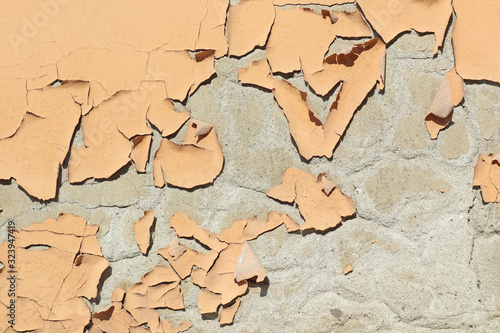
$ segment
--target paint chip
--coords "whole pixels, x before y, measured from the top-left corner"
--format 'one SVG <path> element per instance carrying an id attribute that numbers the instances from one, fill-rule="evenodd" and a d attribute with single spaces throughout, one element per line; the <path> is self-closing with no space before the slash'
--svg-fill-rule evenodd
<path id="1" fill-rule="evenodd" d="M 430 113 L 426 116 L 425 121 L 428 131 L 432 139 L 437 139 L 439 132 L 447 126 L 451 120 L 453 109 L 461 103 L 464 97 L 464 84 L 463 79 L 459 76 L 454 68 L 446 73 L 446 77 L 444 78 L 438 91 L 430 107 Z"/>
<path id="2" fill-rule="evenodd" d="M 267 214 L 267 219 L 263 221 L 259 221 L 256 217 L 236 221 L 228 228 L 223 230 L 217 237 L 220 241 L 233 244 L 242 244 L 248 241 L 256 238 L 261 234 L 279 227 L 283 223 L 283 219 L 275 212 L 271 212 Z"/>
<path id="3" fill-rule="evenodd" d="M 89 300 L 97 297 L 99 282 L 103 273 L 108 266 L 108 261 L 102 257 L 101 251 L 96 235 L 99 227 L 88 225 L 84 219 L 70 214 L 61 214 L 55 219 L 50 218 L 41 223 L 35 223 L 14 232 L 16 248 L 16 315 L 14 329 L 18 331 L 33 331 L 58 332 L 66 330 L 83 332 L 91 318 L 90 310 L 85 300 Z M 10 304 L 8 293 L 1 293 L 0 298 L 0 316 L 7 318 L 8 309 L 4 304 Z M 9 290 L 9 271 L 3 268 L 0 272 L 0 289 Z M 0 245 L 0 261 L 7 266 L 8 240 Z M 6 328 L 7 321 L 2 319 L 0 327 L 3 332 Z M 43 245 L 41 249 L 36 248 Z"/>
<path id="4" fill-rule="evenodd" d="M 474 170 L 473 186 L 480 186 L 483 200 L 485 203 L 500 202 L 500 197 L 499 193 L 500 185 L 500 155 L 488 154 L 490 155 L 483 156 L 479 155 L 477 163 Z"/>
<path id="5" fill-rule="evenodd" d="M 286 214 L 282 214 L 280 215 L 289 233 L 293 232 L 300 231 L 300 225 Z"/>
<path id="6" fill-rule="evenodd" d="M 353 270 L 352 266 L 350 264 L 346 266 L 343 271 L 343 274 L 346 275 L 352 272 Z"/>
<path id="7" fill-rule="evenodd" d="M 317 180 L 315 176 L 294 168 L 288 168 L 285 173 L 282 184 L 267 191 L 266 194 L 270 197 L 285 203 L 296 203 L 302 216 L 304 217 L 305 223 L 301 225 L 302 231 L 312 230 L 313 231 L 325 231 L 336 227 L 342 222 L 342 218 L 354 215 L 356 211 L 354 203 L 351 198 L 342 193 L 336 186 L 328 196 L 324 191 L 323 182 Z"/>
<path id="8" fill-rule="evenodd" d="M 167 139 L 163 139 L 158 150 L 156 151 L 153 164 L 153 174 L 155 186 L 162 187 L 167 183 L 177 187 L 190 189 L 195 187 L 212 183 L 222 170 L 224 159 L 222 148 L 218 140 L 214 127 L 210 124 L 210 130 L 206 134 L 197 136 L 197 128 L 208 125 L 200 121 L 192 120 L 190 124 L 183 144 L 181 145 L 174 143 Z"/>
<path id="9" fill-rule="evenodd" d="M 149 210 L 144 212 L 144 216 L 134 223 L 134 226 L 136 242 L 138 245 L 143 255 L 147 255 L 147 253 L 151 245 L 151 230 L 154 224 L 155 216 L 153 210 Z"/>
<path id="10" fill-rule="evenodd" d="M 172 135 L 180 129 L 185 122 L 189 119 L 190 115 L 189 111 L 185 110 L 181 112 L 175 111 L 174 105 L 172 101 L 168 99 L 163 99 L 165 100 L 158 101 L 151 104 L 147 112 L 147 117 L 148 121 L 160 131 L 163 137 L 167 137 Z"/>
<path id="11" fill-rule="evenodd" d="M 218 258 L 207 274 L 204 281 L 205 288 L 206 288 L 213 293 L 221 295 L 220 304 L 225 305 L 231 302 L 236 298 L 246 293 L 248 286 L 248 282 L 245 280 L 238 282 L 234 279 L 234 273 L 236 269 L 237 260 L 242 250 L 243 244 L 229 244 L 227 248 L 221 251 Z"/>
<path id="12" fill-rule="evenodd" d="M 267 274 L 265 269 L 260 262 L 257 257 L 246 241 L 243 245 L 241 252 L 237 260 L 236 268 L 233 275 L 236 282 L 240 282 L 244 280 L 255 279 L 256 282 L 262 282 L 266 278 Z"/>
<path id="13" fill-rule="evenodd" d="M 130 154 L 130 158 L 134 163 L 135 168 L 138 172 L 145 173 L 146 171 L 146 165 L 149 159 L 149 153 L 152 140 L 152 135 L 140 135 L 132 139 L 133 148 Z"/>
<path id="14" fill-rule="evenodd" d="M 164 248 L 158 250 L 157 253 L 167 260 L 172 267 L 177 273 L 181 279 L 184 279 L 190 275 L 193 266 L 196 258 L 197 252 L 184 246 L 178 244 L 178 240 L 176 242 Z"/>
<path id="15" fill-rule="evenodd" d="M 220 313 L 219 320 L 220 325 L 228 325 L 233 323 L 234 317 L 241 303 L 241 297 L 238 297 L 233 304 L 226 307 L 222 309 Z"/>
<path id="16" fill-rule="evenodd" d="M 211 233 L 207 230 L 199 227 L 197 223 L 184 213 L 176 213 L 170 220 L 170 225 L 176 232 L 179 237 L 188 238 L 193 238 L 197 240 L 202 244 L 218 252 L 222 250 L 227 247 L 227 243 L 222 242 L 217 239 L 217 235 Z"/>

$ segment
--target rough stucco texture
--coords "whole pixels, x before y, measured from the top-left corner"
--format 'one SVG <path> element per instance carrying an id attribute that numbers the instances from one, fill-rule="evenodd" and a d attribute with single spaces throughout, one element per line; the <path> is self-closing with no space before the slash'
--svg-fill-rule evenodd
<path id="1" fill-rule="evenodd" d="M 2 182 L 0 189 L 0 223 L 3 231 L 7 221 L 12 220 L 20 227 L 65 213 L 74 213 L 101 227 L 97 236 L 105 258 L 109 260 L 113 271 L 103 284 L 100 298 L 90 306 L 95 312 L 105 309 L 111 304 L 110 297 L 116 286 L 130 287 L 157 264 L 167 263 L 155 252 L 170 242 L 175 233 L 167 224 L 173 213 L 184 212 L 206 229 L 218 233 L 236 220 L 253 216 L 263 219 L 269 211 L 288 214 L 297 221 L 303 222 L 297 209 L 268 198 L 264 192 L 280 183 L 285 170 L 291 166 L 315 174 L 326 172 L 330 179 L 356 203 L 357 215 L 326 234 L 288 234 L 284 225 L 249 243 L 268 273 L 269 284 L 253 287 L 243 299 L 233 325 L 220 327 L 216 320 L 202 318 L 197 307 L 198 288 L 188 278 L 181 285 L 186 311 L 159 310 L 161 316 L 178 323 L 186 319 L 194 324 L 189 332 L 442 332 L 500 332 L 500 205 L 483 203 L 479 189 L 472 189 L 473 173 L 478 154 L 500 153 L 500 87 L 491 84 L 466 82 L 464 103 L 455 109 L 451 125 L 435 140 L 430 140 L 423 121 L 444 73 L 454 66 L 449 26 L 442 52 L 433 57 L 434 35 L 404 34 L 387 47 L 385 92 L 375 90 L 356 113 L 331 160 L 314 158 L 308 164 L 302 161 L 290 136 L 287 121 L 272 94 L 261 89 L 241 85 L 237 80 L 237 69 L 263 57 L 264 51 L 258 50 L 240 59 L 225 57 L 215 61 L 217 76 L 197 90 L 185 103 L 193 117 L 214 124 L 225 155 L 224 169 L 212 185 L 189 191 L 172 187 L 156 188 L 153 182 L 151 161 L 142 175 L 129 165 L 109 181 L 90 180 L 80 185 L 70 185 L 65 164 L 56 201 L 45 203 L 33 201 L 14 182 Z M 157 218 L 152 247 L 147 257 L 142 255 L 136 243 L 133 224 L 149 209 L 153 209 Z M 336 94 L 324 100 L 311 93 L 311 101 L 323 120 Z M 290 81 L 303 90 L 307 90 L 301 75 L 297 74 Z M 150 159 L 158 147 L 161 137 L 155 131 Z M 351 41 L 338 41 L 332 47 L 341 49 Z M 354 269 L 346 276 L 341 272 L 349 263 Z M 186 126 L 177 135 L 177 143 L 183 139 Z M 82 139 L 81 131 L 76 133 L 75 143 Z M 7 238 L 2 230 L 0 241 Z"/>

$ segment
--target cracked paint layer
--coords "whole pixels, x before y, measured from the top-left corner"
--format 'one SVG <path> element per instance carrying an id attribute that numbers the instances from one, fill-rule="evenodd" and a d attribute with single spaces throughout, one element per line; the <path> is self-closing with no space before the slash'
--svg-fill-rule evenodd
<path id="1" fill-rule="evenodd" d="M 319 0 L 245 0 L 229 7 L 229 0 L 159 1 L 78 1 L 62 3 L 58 15 L 32 35 L 16 34 L 11 25 L 30 16 L 40 3 L 20 3 L 15 11 L 0 3 L 0 32 L 7 36 L 0 44 L 5 53 L 0 60 L 0 99 L 7 101 L 0 108 L 0 179 L 14 179 L 31 195 L 41 200 L 55 199 L 61 165 L 67 156 L 75 130 L 81 125 L 84 145 L 72 147 L 69 162 L 69 182 L 75 184 L 94 178 L 99 180 L 111 178 L 132 161 L 138 173 L 146 171 L 155 128 L 164 137 L 152 163 L 155 186 L 169 185 L 190 189 L 212 183 L 222 171 L 224 155 L 213 125 L 194 120 L 189 125 L 184 144 L 176 144 L 169 140 L 190 117 L 189 111 L 176 112 L 172 101 L 184 103 L 201 85 L 215 76 L 215 60 L 226 55 L 240 57 L 269 42 L 264 59 L 239 70 L 240 81 L 270 90 L 285 114 L 300 154 L 308 160 L 315 156 L 330 157 L 356 111 L 376 84 L 384 87 L 385 43 L 376 38 L 326 57 L 330 45 L 338 36 L 350 39 L 373 37 L 363 15 L 387 43 L 409 29 L 434 33 L 436 38 L 435 54 L 441 45 L 451 13 L 450 0 L 366 1 L 358 1 L 363 11 L 341 12 L 323 10 L 319 13 L 299 7 L 274 7 L 290 4 L 318 4 L 328 6 L 355 1 Z M 97 228 L 72 215 L 66 215 L 24 228 L 19 232 L 22 293 L 19 304 L 23 312 L 20 323 L 5 332 L 33 331 L 37 332 L 86 331 L 93 333 L 183 332 L 193 325 L 185 321 L 176 328 L 168 320 L 160 320 L 158 309 L 184 310 L 181 281 L 189 277 L 200 289 L 198 305 L 201 314 L 217 314 L 220 326 L 231 324 L 252 281 L 266 284 L 267 272 L 248 242 L 284 224 L 288 232 L 326 231 L 339 226 L 344 218 L 355 214 L 355 203 L 322 174 L 315 176 L 290 167 L 284 175 L 282 184 L 266 192 L 268 196 L 280 201 L 296 205 L 306 222 L 300 225 L 287 215 L 271 212 L 264 221 L 251 218 L 239 220 L 217 234 L 203 228 L 183 213 L 175 214 L 169 221 L 178 236 L 158 252 L 171 266 L 158 265 L 127 290 L 117 287 L 111 298 L 112 305 L 105 310 L 92 314 L 84 299 L 93 303 L 97 296 L 99 280 L 107 266 L 96 237 Z M 478 34 L 495 41 L 497 5 L 490 0 L 481 0 L 480 10 L 462 1 L 455 0 L 458 20 L 453 38 L 457 51 L 457 69 L 466 79 L 498 81 L 497 45 L 489 46 Z M 450 120 L 453 107 L 461 103 L 464 95 L 462 79 L 453 68 L 446 76 L 425 121 L 433 139 Z M 481 187 L 484 202 L 500 202 L 500 155 L 479 156 L 472 184 Z M 326 121 L 321 121 L 307 95 L 286 80 L 276 78 L 271 72 L 289 74 L 300 70 L 313 93 L 325 98 L 336 86 L 340 88 Z M 155 214 L 149 210 L 134 226 L 137 244 L 144 255 L 148 252 Z M 182 238 L 195 239 L 206 251 L 196 251 L 182 244 Z M 343 274 L 352 273 L 352 265 L 346 265 Z M 53 272 L 47 269 L 47 261 L 54 262 Z M 227 39 L 225 33 L 228 8 Z M 485 62 L 477 61 L 485 54 Z"/>
<path id="2" fill-rule="evenodd" d="M 253 280 L 261 284 L 268 274 L 247 242 L 256 238 L 260 235 L 276 228 L 283 224 L 285 213 L 281 216 L 271 211 L 265 221 L 260 221 L 255 218 L 235 221 L 230 227 L 223 230 L 220 234 L 212 233 L 201 227 L 185 213 L 177 213 L 170 220 L 170 225 L 176 232 L 178 237 L 185 238 L 192 238 L 209 248 L 209 252 L 199 252 L 179 244 L 179 238 L 174 238 L 169 246 L 158 250 L 158 254 L 167 260 L 181 279 L 185 279 L 190 275 L 194 284 L 201 288 L 198 300 L 198 307 L 201 314 L 219 313 L 219 324 L 224 325 L 232 323 L 240 303 L 240 297 L 248 291 L 248 280 Z"/>
<path id="3" fill-rule="evenodd" d="M 178 239 L 174 239 L 169 246 L 158 250 L 157 253 L 167 260 L 171 266 L 182 279 L 184 279 L 190 276 L 192 267 L 195 263 L 197 253 L 196 251 L 179 244 Z"/>
<path id="4" fill-rule="evenodd" d="M 0 119 L 2 120 L 0 123 L 0 140 L 13 136 L 17 131 L 20 126 L 24 116 L 28 110 L 26 79 L 17 78 L 19 79 L 0 79 L 0 99 L 2 102 L 0 106 Z"/>
<path id="5" fill-rule="evenodd" d="M 89 82 L 91 89 L 90 94 L 93 106 L 97 106 L 103 101 L 111 97 L 121 90 L 134 90 L 139 88 L 140 82 L 145 79 L 146 65 L 148 58 L 148 53 L 143 51 L 137 51 L 132 45 L 126 44 L 116 43 L 110 45 L 105 48 L 95 48 L 91 49 L 83 48 L 79 48 L 68 54 L 56 63 L 58 76 L 58 79 L 62 81 L 85 81 Z"/>
<path id="6" fill-rule="evenodd" d="M 266 53 L 272 72 L 291 73 L 305 67 L 313 71 L 321 70 L 324 57 L 331 43 L 338 37 L 361 38 L 372 36 L 369 28 L 358 10 L 352 13 L 323 10 L 320 15 L 306 8 L 295 7 L 291 9 L 276 8 L 276 15 L 266 49 Z"/>
<path id="7" fill-rule="evenodd" d="M 500 60 L 498 56 L 500 52 L 500 44 L 490 41 L 495 41 L 500 33 L 500 25 L 497 18 L 500 17 L 500 4 L 495 0 L 481 0 L 477 1 L 453 0 L 453 6 L 456 16 L 452 34 L 455 60 L 457 71 L 462 78 L 470 80 L 486 80 L 500 83 Z"/>
<path id="8" fill-rule="evenodd" d="M 265 46 L 268 37 L 275 18 L 275 9 L 272 0 L 242 0 L 238 4 L 230 6 L 228 16 L 227 28 L 229 51 L 229 55 L 234 56 L 242 56 L 252 51 L 257 47 Z"/>
<path id="9" fill-rule="evenodd" d="M 199 85 L 215 74 L 214 63 L 214 51 L 198 52 L 192 58 L 188 51 L 169 51 L 162 48 L 153 50 L 149 52 L 139 51 L 129 44 L 113 43 L 104 48 L 89 49 L 85 48 L 76 50 L 58 61 L 57 66 L 58 79 L 62 81 L 88 81 L 91 87 L 89 92 L 91 103 L 95 107 L 104 101 L 114 97 L 118 92 L 137 90 L 144 81 L 156 81 L 163 82 L 167 97 L 171 99 L 182 101 L 196 90 Z"/>
<path id="10" fill-rule="evenodd" d="M 216 50 L 216 58 L 226 54 L 227 42 L 224 33 L 228 0 L 196 0 L 189 3 L 180 0 L 166 1 L 155 0 L 145 3 L 138 0 L 130 0 L 123 2 L 111 1 L 104 4 L 100 1 L 94 0 L 87 1 L 77 0 L 71 2 L 59 1 L 50 9 L 52 15 L 40 26 L 39 22 L 26 21 L 35 14 L 43 11 L 39 4 L 27 1 L 17 2 L 15 8 L 6 2 L 0 6 L 1 19 L 0 34 L 8 37 L 1 40 L 0 48 L 5 51 L 0 62 L 0 66 L 11 66 L 22 62 L 31 57 L 35 60 L 44 60 L 44 63 L 56 63 L 63 56 L 71 53 L 78 49 L 106 48 L 111 42 L 127 44 L 139 51 L 149 52 L 160 47 L 168 51 L 201 50 Z"/>
<path id="11" fill-rule="evenodd" d="M 98 226 L 88 225 L 84 219 L 71 214 L 60 214 L 57 219 L 50 218 L 41 223 L 34 223 L 15 232 L 17 277 L 16 295 L 17 301 L 16 306 L 17 310 L 15 323 L 12 332 L 32 331 L 37 332 L 83 332 L 91 318 L 91 313 L 85 299 L 90 300 L 97 297 L 99 282 L 104 271 L 108 266 L 108 261 L 102 257 L 101 249 L 96 236 Z M 9 299 L 6 292 L 0 295 L 0 312 L 3 318 L 7 318 L 7 306 Z M 8 290 L 8 269 L 5 267 L 0 270 L 0 290 Z M 7 250 L 9 242 L 5 242 L 0 245 L 0 262 L 7 264 Z M 4 320 L 0 320 L 0 329 L 3 333 L 9 324 Z"/>
<path id="12" fill-rule="evenodd" d="M 214 59 L 226 55 L 228 46 L 225 34 L 226 13 L 229 5 L 229 0 L 201 0 L 188 4 L 181 1 L 151 1 L 145 4 L 133 0 L 122 3 L 91 1 L 52 2 L 48 4 L 21 2 L 16 4 L 15 9 L 6 3 L 0 6 L 0 32 L 5 36 L 0 45 L 4 51 L 0 60 L 0 92 L 7 102 L 0 109 L 0 151 L 13 150 L 13 156 L 0 164 L 0 179 L 15 178 L 28 193 L 40 200 L 55 199 L 59 168 L 55 163 L 61 164 L 67 154 L 68 132 L 72 135 L 80 119 L 85 141 L 83 147 L 72 147 L 69 168 L 70 183 L 80 183 L 90 178 L 108 179 L 132 160 L 138 172 L 145 172 L 151 141 L 151 130 L 147 125 L 145 114 L 150 106 L 154 105 L 152 112 L 160 122 L 166 117 L 157 107 L 160 101 L 168 98 L 182 101 L 215 74 Z M 51 87 L 61 94 L 67 87 L 86 86 L 87 92 L 73 96 L 75 108 L 80 109 L 78 119 L 68 110 L 66 120 L 42 116 L 32 96 L 37 96 L 40 89 L 47 97 Z M 50 144 L 43 148 L 44 140 L 40 140 L 23 150 L 27 130 L 38 130 L 39 137 L 48 137 Z M 62 93 L 60 101 L 68 101 L 68 105 L 57 105 L 55 96 L 53 105 L 45 104 L 53 110 L 61 107 L 71 109 L 71 99 L 65 99 Z M 36 170 L 33 182 L 25 177 L 27 167 Z M 32 156 L 41 162 L 36 167 L 22 155 Z M 51 134 L 57 121 L 62 128 L 56 136 Z M 40 18 L 49 15 L 44 22 L 32 22 L 29 18 Z M 63 88 L 52 87 L 53 82 L 63 82 Z M 35 128 L 32 124 L 42 127 L 42 120 L 46 128 Z M 19 168 L 13 169 L 13 164 L 19 164 Z M 36 158 L 42 154 L 48 158 Z"/>
<path id="13" fill-rule="evenodd" d="M 149 272 L 144 275 L 139 282 L 130 287 L 125 291 L 118 286 L 112 294 L 112 306 L 105 310 L 93 314 L 92 319 L 92 326 L 89 332 L 117 333 L 126 332 L 142 332 L 159 333 L 182 332 L 187 330 L 193 325 L 185 320 L 179 327 L 174 327 L 166 320 L 161 320 L 156 309 L 167 308 L 174 310 L 180 310 L 184 309 L 183 297 L 180 288 L 180 278 L 172 268 L 167 266 L 157 265 Z"/>
<path id="14" fill-rule="evenodd" d="M 306 81 L 317 94 L 323 96 L 329 93 L 336 85 L 341 84 L 336 100 L 332 103 L 327 119 L 323 124 L 308 100 L 307 93 L 298 89 L 285 80 L 276 79 L 270 73 L 270 67 L 265 59 L 251 63 L 248 68 L 239 68 L 238 78 L 242 83 L 255 85 L 273 91 L 275 98 L 285 114 L 289 123 L 289 129 L 301 155 L 308 160 L 315 156 L 325 156 L 330 158 L 341 137 L 344 133 L 355 112 L 378 82 L 380 88 L 383 88 L 385 61 L 385 44 L 378 39 L 373 39 L 364 43 L 354 45 L 347 53 L 333 54 L 325 59 L 322 69 L 315 71 L 311 68 L 304 68 L 304 76 Z"/>
<path id="15" fill-rule="evenodd" d="M 101 179 L 108 179 L 131 161 L 131 154 L 134 146 L 131 140 L 140 135 L 149 135 L 153 132 L 146 122 L 146 115 L 150 104 L 155 101 L 160 101 L 166 98 L 164 87 L 160 82 L 146 82 L 141 84 L 139 89 L 131 91 L 121 91 L 112 98 L 105 101 L 82 117 L 81 125 L 84 137 L 82 147 L 71 147 L 71 157 L 68 169 L 68 175 L 70 183 L 80 183 L 90 178 Z"/>
<path id="16" fill-rule="evenodd" d="M 371 25 L 381 36 L 385 43 L 389 43 L 402 33 L 412 30 L 422 33 L 434 33 L 436 41 L 435 47 L 433 53 L 437 54 L 438 50 L 443 44 L 445 33 L 452 14 L 452 9 L 451 0 L 409 0 L 405 1 L 397 0 L 357 0 L 357 3 L 363 12 L 367 20 Z"/>
<path id="17" fill-rule="evenodd" d="M 200 23 L 198 35 L 195 41 L 195 50 L 215 50 L 215 58 L 219 58 L 226 55 L 228 46 L 225 34 L 226 20 L 226 15 L 229 5 L 229 0 L 206 0 L 206 10 L 203 18 Z M 187 10 L 192 11 L 196 5 L 192 4 Z M 179 6 L 185 5 L 185 2 L 181 2 Z"/>
<path id="18" fill-rule="evenodd" d="M 89 87 L 88 83 L 82 82 L 69 82 L 57 87 L 46 87 L 40 90 L 29 90 L 26 96 L 27 106 L 21 122 L 14 135 L 4 139 L 0 140 L 0 152 L 2 152 L 2 159 L 0 159 L 0 179 L 8 180 L 14 178 L 21 187 L 29 194 L 41 200 L 49 200 L 56 197 L 57 185 L 61 166 L 67 155 L 73 134 L 81 116 L 81 105 L 86 104 Z"/>
<path id="19" fill-rule="evenodd" d="M 160 49 L 150 52 L 147 66 L 148 80 L 155 81 L 161 81 L 165 83 L 166 94 L 168 98 L 173 100 L 184 101 L 188 95 L 193 94 L 196 89 L 205 81 L 215 74 L 214 61 L 215 58 L 214 51 L 204 51 L 196 53 L 192 58 L 188 51 L 167 51 Z"/>

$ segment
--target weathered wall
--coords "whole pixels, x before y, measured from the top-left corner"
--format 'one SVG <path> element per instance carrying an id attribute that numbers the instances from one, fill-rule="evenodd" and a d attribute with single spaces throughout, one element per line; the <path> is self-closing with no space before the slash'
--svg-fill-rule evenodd
<path id="1" fill-rule="evenodd" d="M 241 59 L 225 58 L 216 61 L 217 77 L 201 87 L 186 103 L 194 118 L 214 124 L 225 155 L 224 169 L 213 185 L 190 191 L 170 187 L 156 188 L 153 183 L 151 162 L 145 174 L 138 174 L 133 167 L 127 167 L 111 181 L 88 181 L 81 185 L 69 185 L 64 167 L 57 201 L 41 203 L 32 200 L 14 183 L 0 185 L 0 226 L 13 219 L 20 227 L 65 213 L 76 214 L 101 227 L 98 236 L 105 257 L 111 261 L 112 273 L 103 284 L 100 301 L 91 305 L 96 312 L 110 306 L 110 294 L 116 286 L 128 287 L 159 263 L 166 263 L 155 251 L 167 245 L 175 234 L 168 226 L 169 217 L 182 210 L 205 228 L 217 233 L 238 219 L 256 216 L 263 219 L 268 211 L 285 212 L 298 221 L 302 220 L 296 208 L 278 203 L 265 195 L 265 191 L 279 184 L 286 169 L 290 166 L 316 174 L 324 171 L 356 204 L 358 214 L 327 234 L 287 234 L 284 225 L 250 243 L 268 272 L 269 286 L 252 288 L 244 298 L 233 325 L 220 328 L 216 320 L 202 320 L 197 307 L 198 288 L 188 279 L 181 284 L 187 311 L 160 310 L 168 318 L 191 321 L 194 325 L 190 332 L 425 332 L 441 330 L 489 332 L 500 331 L 500 260 L 498 254 L 500 246 L 500 205 L 483 203 L 479 190 L 472 187 L 473 173 L 478 154 L 500 153 L 500 88 L 491 84 L 466 82 L 464 103 L 455 109 L 451 125 L 435 140 L 430 140 L 423 120 L 445 72 L 454 66 L 449 27 L 443 50 L 436 57 L 432 56 L 435 41 L 433 35 L 404 34 L 387 48 L 386 90 L 373 92 L 355 115 L 331 160 L 315 158 L 309 163 L 302 161 L 290 136 L 286 119 L 271 93 L 253 87 L 243 86 L 237 81 L 237 68 L 264 57 L 264 51 L 258 50 Z M 147 257 L 141 255 L 135 242 L 133 225 L 147 209 L 153 209 L 157 217 L 153 246 Z M 324 100 L 311 94 L 313 104 L 324 119 L 335 94 Z M 302 90 L 308 90 L 300 74 L 290 80 Z M 155 133 L 150 161 L 159 144 L 160 136 Z M 341 49 L 351 41 L 334 42 L 333 49 Z M 346 276 L 341 271 L 349 263 L 355 269 Z M 177 136 L 180 142 L 185 134 L 185 127 Z M 75 142 L 82 139 L 78 132 Z"/>

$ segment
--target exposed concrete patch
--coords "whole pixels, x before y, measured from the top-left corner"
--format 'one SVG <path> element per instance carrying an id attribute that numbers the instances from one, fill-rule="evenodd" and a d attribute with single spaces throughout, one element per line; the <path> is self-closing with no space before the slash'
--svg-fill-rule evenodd
<path id="1" fill-rule="evenodd" d="M 469 148 L 469 143 L 468 134 L 463 122 L 462 119 L 458 119 L 446 130 L 442 131 L 438 140 L 437 146 L 438 150 L 445 159 L 457 159 L 462 155 L 468 152 Z"/>
<path id="2" fill-rule="evenodd" d="M 392 161 L 387 166 L 383 166 L 380 170 L 366 181 L 365 186 L 369 194 L 373 199 L 378 210 L 386 212 L 390 211 L 396 203 L 402 199 L 404 195 L 418 194 L 420 195 L 425 194 L 431 191 L 436 192 L 442 189 L 447 192 L 450 186 L 447 182 L 441 179 L 437 178 L 435 174 L 430 170 L 423 169 L 419 166 L 409 166 Z"/>

